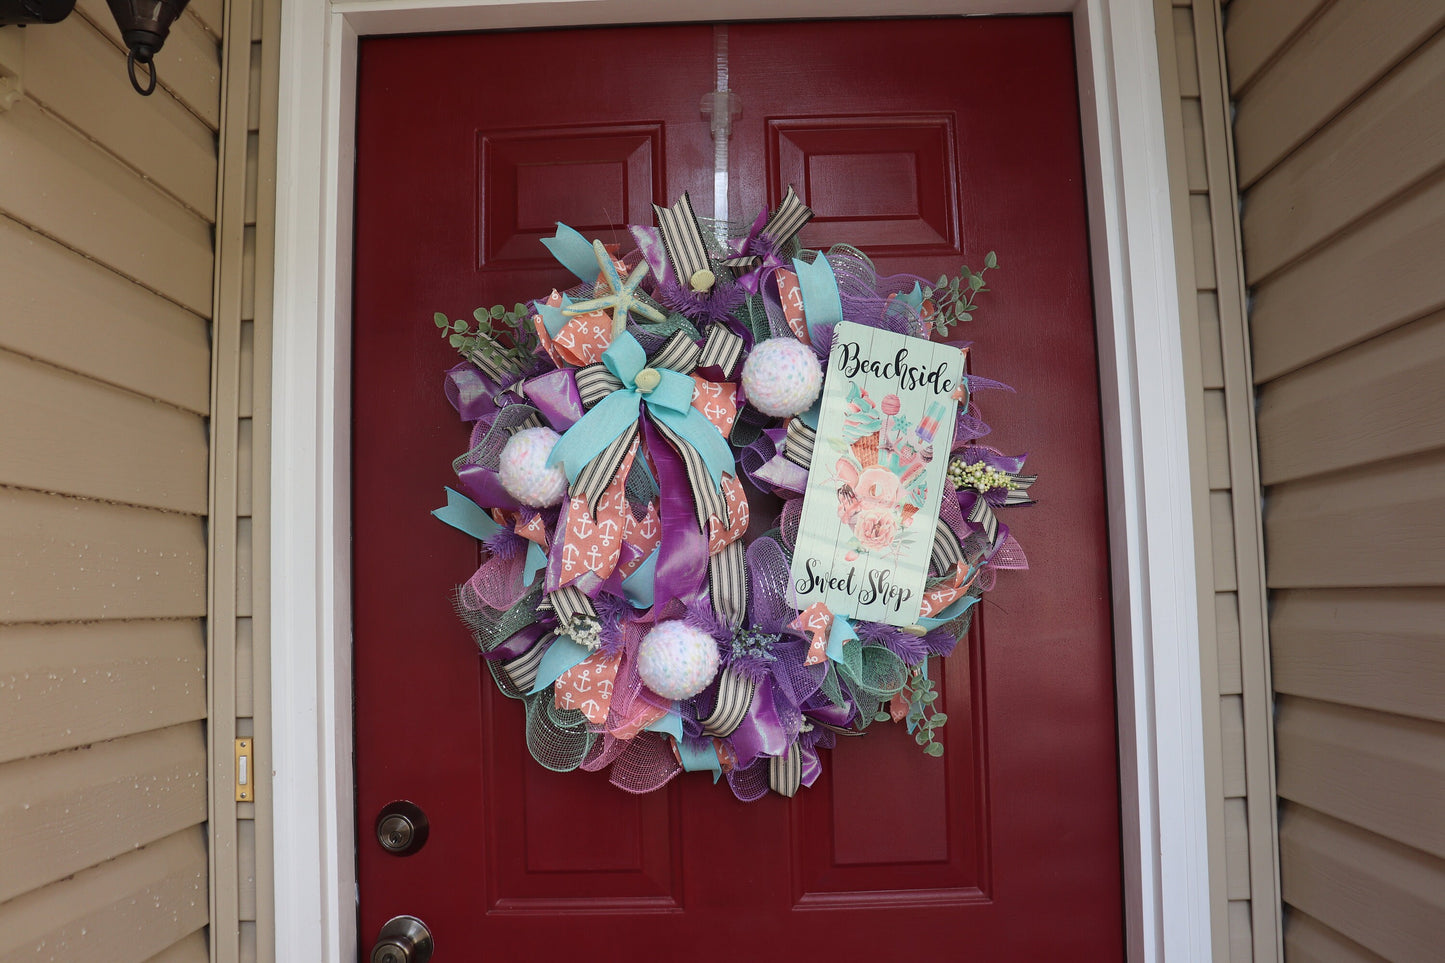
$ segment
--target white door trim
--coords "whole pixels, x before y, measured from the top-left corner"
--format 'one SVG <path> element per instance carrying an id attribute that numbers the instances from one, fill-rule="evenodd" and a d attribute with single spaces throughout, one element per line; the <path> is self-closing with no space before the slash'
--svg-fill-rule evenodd
<path id="1" fill-rule="evenodd" d="M 282 7 L 273 399 L 271 587 L 277 960 L 283 963 L 352 963 L 357 957 L 352 731 L 349 471 L 352 188 L 357 43 L 360 35 L 635 22 L 769 19 L 780 17 L 776 0 L 302 0 Z M 1114 605 L 1127 938 L 1131 961 L 1212 960 L 1195 559 L 1180 323 L 1152 2 L 1131 0 L 793 0 L 788 18 L 1070 11 L 1074 19 L 1084 138 L 1105 438 Z"/>

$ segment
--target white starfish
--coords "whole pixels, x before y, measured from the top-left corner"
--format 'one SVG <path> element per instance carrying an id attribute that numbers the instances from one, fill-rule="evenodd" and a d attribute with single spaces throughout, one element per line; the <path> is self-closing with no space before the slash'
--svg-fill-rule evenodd
<path id="1" fill-rule="evenodd" d="M 648 266 L 645 260 L 638 264 L 626 280 L 622 281 L 613 261 L 600 240 L 594 240 L 593 245 L 600 271 L 611 292 L 564 308 L 563 315 L 576 316 L 607 309 L 612 310 L 612 334 L 615 338 L 625 330 L 629 312 L 636 313 L 649 320 L 659 323 L 666 321 L 666 316 L 637 296 L 638 288 L 648 272 Z"/>

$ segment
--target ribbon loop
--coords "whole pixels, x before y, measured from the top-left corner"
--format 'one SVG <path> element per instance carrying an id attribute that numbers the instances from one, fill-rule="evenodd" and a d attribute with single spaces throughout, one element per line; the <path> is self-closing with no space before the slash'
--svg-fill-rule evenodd
<path id="1" fill-rule="evenodd" d="M 792 263 L 801 290 L 805 318 L 810 337 L 817 342 L 817 330 L 820 325 L 840 323 L 843 319 L 841 298 L 836 276 L 826 257 L 820 253 L 811 263 L 795 258 Z"/>
<path id="2" fill-rule="evenodd" d="M 793 186 L 789 185 L 787 192 L 778 208 L 769 215 L 765 212 L 756 219 L 746 238 L 734 243 L 737 256 L 725 260 L 723 264 L 738 273 L 739 283 L 751 294 L 758 293 L 765 277 L 786 264 L 777 251 L 786 247 L 814 214 L 798 197 Z"/>
<path id="3" fill-rule="evenodd" d="M 693 285 L 695 278 L 700 285 L 704 281 L 708 282 L 702 290 L 710 290 L 712 278 L 706 248 L 688 193 L 684 192 L 680 200 L 668 209 L 654 203 L 653 207 L 666 253 L 679 282 L 684 285 Z"/>

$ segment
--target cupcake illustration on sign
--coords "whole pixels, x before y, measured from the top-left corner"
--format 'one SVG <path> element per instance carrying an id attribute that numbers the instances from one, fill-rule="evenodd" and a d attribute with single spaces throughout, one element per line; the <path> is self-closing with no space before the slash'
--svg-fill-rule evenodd
<path id="1" fill-rule="evenodd" d="M 903 440 L 911 421 L 902 415 L 902 403 L 897 394 L 888 393 L 876 407 L 866 390 L 850 382 L 841 442 L 846 446 L 834 469 L 838 479 L 838 517 L 854 535 L 848 547 L 850 554 L 869 553 L 886 557 L 904 553 L 912 541 L 912 521 L 927 500 L 928 484 L 923 470 L 929 459 L 920 458 L 921 447 Z"/>

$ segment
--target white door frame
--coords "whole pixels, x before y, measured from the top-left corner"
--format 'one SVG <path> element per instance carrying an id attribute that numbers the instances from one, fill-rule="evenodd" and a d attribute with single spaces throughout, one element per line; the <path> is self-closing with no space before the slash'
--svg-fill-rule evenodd
<path id="1" fill-rule="evenodd" d="M 1075 27 L 1100 367 L 1113 584 L 1127 942 L 1131 961 L 1205 961 L 1212 957 L 1195 554 L 1180 324 L 1155 32 L 1151 0 L 792 0 L 783 13 L 777 0 L 288 0 L 282 8 L 273 402 L 271 608 L 277 959 L 286 963 L 350 963 L 357 958 L 352 728 L 349 465 L 352 212 L 357 45 L 362 35 L 614 23 L 901 15 L 1071 12 Z"/>

